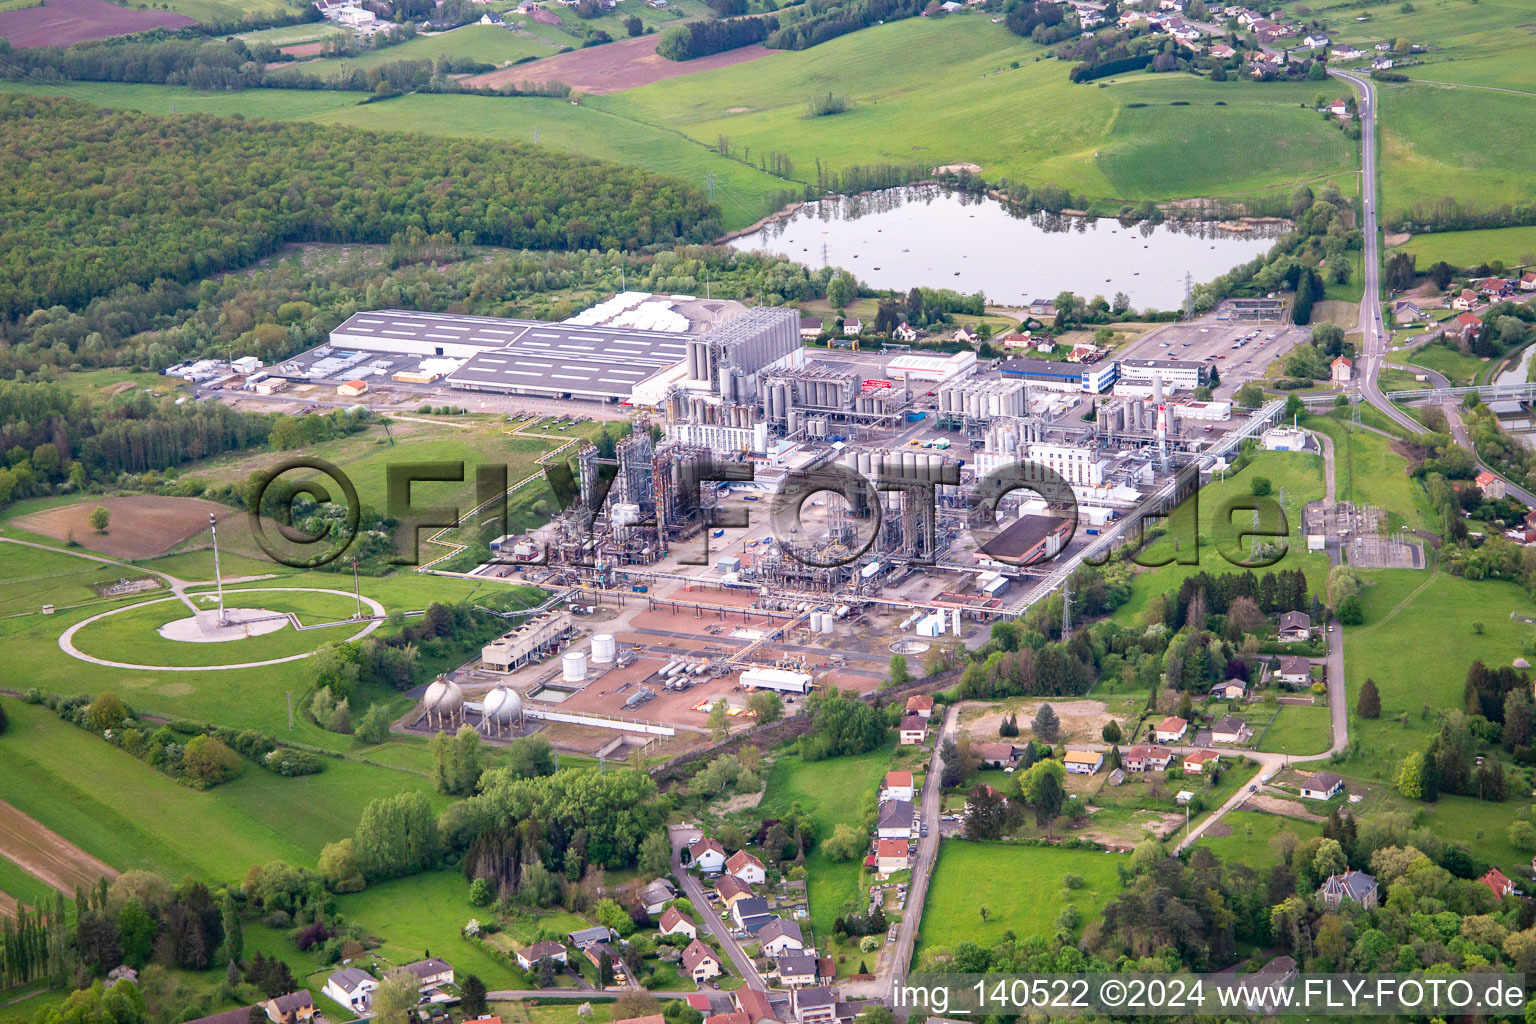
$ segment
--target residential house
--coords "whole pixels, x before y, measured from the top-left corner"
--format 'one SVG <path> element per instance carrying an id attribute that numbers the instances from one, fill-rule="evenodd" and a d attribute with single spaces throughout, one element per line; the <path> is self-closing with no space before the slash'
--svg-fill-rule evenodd
<path id="1" fill-rule="evenodd" d="M 1332 115 L 1341 119 L 1347 117 L 1349 113 L 1349 108 L 1346 99 L 1342 98 L 1338 98 L 1331 102 L 1328 108 L 1328 112 Z"/>
<path id="2" fill-rule="evenodd" d="M 955 330 L 952 335 L 952 340 L 964 344 L 974 344 L 978 336 L 963 324 Z"/>
<path id="3" fill-rule="evenodd" d="M 732 908 L 739 900 L 754 896 L 752 889 L 742 880 L 732 875 L 723 875 L 716 884 L 716 890 L 723 905 L 728 909 Z"/>
<path id="4" fill-rule="evenodd" d="M 1169 716 L 1160 721 L 1154 729 L 1154 738 L 1158 744 L 1169 743 L 1175 743 L 1182 739 L 1188 727 L 1188 723 L 1185 719 L 1174 716 Z"/>
<path id="5" fill-rule="evenodd" d="M 861 334 L 863 327 L 861 320 L 854 318 L 844 319 L 842 332 L 845 337 L 853 337 Z"/>
<path id="6" fill-rule="evenodd" d="M 880 807 L 876 831 L 877 839 L 909 839 L 915 819 L 914 806 L 910 801 L 897 800 L 884 802 Z"/>
<path id="7" fill-rule="evenodd" d="M 1078 9 L 1077 14 L 1081 30 L 1090 30 L 1102 26 L 1106 20 L 1102 12 L 1084 7 Z"/>
<path id="8" fill-rule="evenodd" d="M 1327 35 L 1321 34 L 1308 34 L 1302 41 L 1303 46 L 1310 49 L 1328 48 L 1331 44 L 1331 40 Z"/>
<path id="9" fill-rule="evenodd" d="M 823 321 L 819 319 L 802 317 L 799 321 L 799 332 L 802 340 L 813 340 L 819 337 L 823 330 Z"/>
<path id="10" fill-rule="evenodd" d="M 542 960 L 549 959 L 564 965 L 568 963 L 568 951 L 563 943 L 553 940 L 545 940 L 517 951 L 515 955 L 520 968 L 526 971 L 533 971 Z M 663 929 L 663 935 L 668 933 Z"/>
<path id="11" fill-rule="evenodd" d="M 1513 882 L 1496 867 L 1492 867 L 1485 875 L 1478 879 L 1492 891 L 1496 898 L 1501 898 L 1505 896 L 1515 894 L 1517 890 Z"/>
<path id="12" fill-rule="evenodd" d="M 1205 749 L 1187 754 L 1183 759 L 1182 766 L 1186 774 L 1203 774 L 1205 766 L 1209 764 L 1217 764 L 1221 758 L 1219 752 L 1213 750 Z"/>
<path id="13" fill-rule="evenodd" d="M 1453 310 L 1464 311 L 1474 308 L 1479 302 L 1477 293 L 1470 289 L 1463 289 L 1451 300 L 1450 305 Z"/>
<path id="14" fill-rule="evenodd" d="M 776 1004 L 767 992 L 745 986 L 735 992 L 734 997 L 739 1011 L 746 1014 L 751 1024 L 789 1024 L 793 1019 L 793 1013 L 788 1005 Z"/>
<path id="15" fill-rule="evenodd" d="M 1041 299 L 1031 299 L 1029 306 L 1029 310 L 1032 315 L 1037 316 L 1054 314 L 1055 310 L 1051 300 Z"/>
<path id="16" fill-rule="evenodd" d="M 1352 362 L 1348 357 L 1340 355 L 1330 364 L 1331 376 L 1331 382 L 1335 384 L 1348 384 L 1352 378 Z"/>
<path id="17" fill-rule="evenodd" d="M 823 986 L 795 989 L 792 995 L 792 1005 L 798 1024 L 833 1024 L 837 1019 L 836 999 L 830 988 Z"/>
<path id="18" fill-rule="evenodd" d="M 1394 302 L 1392 310 L 1394 318 L 1401 323 L 1407 323 L 1425 320 L 1425 314 L 1423 308 L 1413 301 L 1409 300 L 1399 300 Z"/>
<path id="19" fill-rule="evenodd" d="M 1372 70 L 1389 70 L 1394 66 L 1395 62 L 1392 58 L 1382 57 L 1378 57 L 1372 60 L 1371 65 Z"/>
<path id="20" fill-rule="evenodd" d="M 1012 744 L 1004 742 L 987 742 L 972 745 L 972 750 L 979 756 L 981 768 L 1002 768 L 1012 764 L 1015 756 L 1015 749 Z"/>
<path id="21" fill-rule="evenodd" d="M 377 980 L 359 968 L 348 966 L 332 972 L 328 977 L 322 991 L 324 995 L 345 1008 L 360 1015 L 368 1009 L 373 992 L 377 990 L 378 984 Z"/>
<path id="22" fill-rule="evenodd" d="M 1499 277 L 1488 277 L 1478 282 L 1478 289 L 1479 293 L 1491 299 L 1503 297 L 1513 291 L 1509 281 Z"/>
<path id="23" fill-rule="evenodd" d="M 1226 44 L 1216 44 L 1210 48 L 1209 55 L 1214 58 L 1220 60 L 1225 60 L 1234 56 L 1236 51 L 1230 46 Z"/>
<path id="24" fill-rule="evenodd" d="M 915 789 L 913 773 L 909 771 L 889 771 L 886 776 L 881 799 L 886 801 L 893 800 L 911 802 L 915 796 Z"/>
<path id="25" fill-rule="evenodd" d="M 1348 61 L 1360 59 L 1365 56 L 1365 52 L 1354 47 L 1346 45 L 1341 47 L 1334 47 L 1331 52 L 1332 59 Z"/>
<path id="26" fill-rule="evenodd" d="M 298 1024 L 309 1021 L 314 1017 L 315 1007 L 311 993 L 306 990 L 301 990 L 269 999 L 264 1005 L 265 1012 L 272 1024 Z"/>
<path id="27" fill-rule="evenodd" d="M 639 898 L 647 913 L 653 916 L 660 913 L 666 904 L 677 897 L 677 890 L 668 879 L 658 878 L 645 887 L 641 892 Z"/>
<path id="28" fill-rule="evenodd" d="M 1232 716 L 1224 716 L 1212 726 L 1212 741 L 1219 744 L 1236 745 L 1248 742 L 1253 736 L 1252 731 L 1243 720 Z"/>
<path id="29" fill-rule="evenodd" d="M 1315 774 L 1310 778 L 1302 782 L 1300 789 L 1301 798 L 1319 800 L 1327 800 L 1341 791 L 1344 787 L 1342 778 L 1331 772 L 1323 771 Z"/>
<path id="30" fill-rule="evenodd" d="M 595 943 L 611 941 L 613 937 L 612 933 L 604 926 L 594 926 L 569 932 L 567 938 L 568 942 L 578 950 L 583 951 L 589 946 Z"/>
<path id="31" fill-rule="evenodd" d="M 880 874 L 891 874 L 908 868 L 909 845 L 906 839 L 879 839 L 876 844 L 876 871 Z"/>
<path id="32" fill-rule="evenodd" d="M 1174 755 L 1172 751 L 1163 747 L 1140 745 L 1131 748 L 1122 754 L 1122 765 L 1127 771 L 1139 773 L 1150 771 L 1165 771 Z"/>
<path id="33" fill-rule="evenodd" d="M 1067 750 L 1062 761 L 1068 773 L 1091 775 L 1096 774 L 1103 764 L 1103 753 L 1099 751 L 1079 750 Z"/>
<path id="34" fill-rule="evenodd" d="M 1461 313 L 1452 322 L 1456 328 L 1456 333 L 1464 343 L 1470 343 L 1479 335 L 1482 325 L 1481 319 L 1472 313 Z"/>
<path id="35" fill-rule="evenodd" d="M 659 933 L 664 936 L 675 934 L 684 934 L 692 938 L 697 938 L 697 927 L 688 916 L 681 912 L 677 906 L 666 908 L 659 922 Z"/>
<path id="36" fill-rule="evenodd" d="M 660 1014 L 652 1014 L 633 1018 L 627 1018 L 612 1022 L 612 1024 L 665 1024 L 665 1018 Z"/>
<path id="37" fill-rule="evenodd" d="M 1222 683 L 1218 683 L 1210 689 L 1209 694 L 1212 698 L 1230 700 L 1241 700 L 1246 696 L 1248 684 L 1242 680 L 1234 678 Z"/>
<path id="38" fill-rule="evenodd" d="M 917 715 L 908 715 L 902 719 L 899 728 L 900 743 L 904 745 L 913 745 L 925 742 L 927 730 L 927 720 Z"/>
<path id="39" fill-rule="evenodd" d="M 601 972 L 606 967 L 610 976 L 621 983 L 626 979 L 625 965 L 621 956 L 608 941 L 601 941 L 590 944 L 583 949 L 584 956 Z"/>
<path id="40" fill-rule="evenodd" d="M 336 393 L 342 397 L 357 397 L 368 391 L 368 384 L 364 381 L 360 379 L 355 379 L 337 386 Z"/>
<path id="41" fill-rule="evenodd" d="M 1309 640 L 1311 636 L 1311 623 L 1310 616 L 1306 613 L 1298 611 L 1292 611 L 1282 614 L 1279 618 L 1276 634 L 1277 639 L 1284 642 L 1301 641 Z"/>
<path id="42" fill-rule="evenodd" d="M 776 967 L 779 983 L 783 988 L 796 988 L 814 985 L 818 983 L 817 958 L 814 953 L 792 952 L 779 956 L 776 960 Z"/>
<path id="43" fill-rule="evenodd" d="M 1330 875 L 1316 893 L 1330 910 L 1337 911 L 1347 901 L 1351 901 L 1367 910 L 1375 908 L 1378 903 L 1379 891 L 1375 876 L 1352 870 L 1345 873 Z"/>
<path id="44" fill-rule="evenodd" d="M 696 983 L 702 983 L 723 973 L 718 959 L 710 948 L 696 938 L 683 950 L 682 963 L 685 973 Z"/>
<path id="45" fill-rule="evenodd" d="M 489 12 L 482 15 L 480 22 L 481 25 L 503 26 L 505 23 L 502 17 L 499 13 Z"/>
<path id="46" fill-rule="evenodd" d="M 716 874 L 722 871 L 726 860 L 726 854 L 720 842 L 712 837 L 700 837 L 689 846 L 691 864 L 706 874 Z"/>
<path id="47" fill-rule="evenodd" d="M 765 867 L 759 859 L 744 850 L 739 850 L 726 861 L 725 869 L 726 873 L 750 885 L 761 884 L 765 883 L 766 877 Z"/>
<path id="48" fill-rule="evenodd" d="M 892 335 L 895 340 L 906 342 L 911 342 L 916 340 L 918 336 L 918 332 L 907 323 L 902 321 L 893 331 Z"/>
<path id="49" fill-rule="evenodd" d="M 776 957 L 791 953 L 803 952 L 805 948 L 804 938 L 800 927 L 796 922 L 781 918 L 775 918 L 756 933 L 763 954 Z"/>
<path id="50" fill-rule="evenodd" d="M 440 958 L 434 957 L 405 965 L 402 969 L 415 976 L 422 991 L 454 984 L 454 970 L 447 962 Z"/>
<path id="51" fill-rule="evenodd" d="M 908 698 L 906 704 L 906 714 L 918 716 L 925 719 L 930 718 L 935 704 L 934 698 L 929 695 L 913 695 Z"/>
<path id="52" fill-rule="evenodd" d="M 1298 656 L 1286 656 L 1279 659 L 1279 666 L 1276 677 L 1280 682 L 1288 686 L 1306 686 L 1312 683 L 1311 664 L 1308 659 Z"/>
<path id="53" fill-rule="evenodd" d="M 1505 498 L 1507 493 L 1505 481 L 1491 472 L 1484 470 L 1475 478 L 1475 482 L 1481 491 L 1484 497 L 1490 500 L 1501 500 Z"/>
<path id="54" fill-rule="evenodd" d="M 771 916 L 766 900 L 760 897 L 754 896 L 736 901 L 730 908 L 730 915 L 739 929 L 750 931 L 755 930 L 747 925 L 750 921 L 758 920 L 757 927 L 761 927 Z"/>
<path id="55" fill-rule="evenodd" d="M 1527 291 L 1536 291 L 1536 271 L 1525 271 L 1521 276 L 1519 283 L 1520 290 Z"/>
<path id="56" fill-rule="evenodd" d="M 704 1024 L 752 1024 L 750 1016 L 744 1012 L 738 1011 L 736 1012 L 710 1015 L 704 1018 Z"/>

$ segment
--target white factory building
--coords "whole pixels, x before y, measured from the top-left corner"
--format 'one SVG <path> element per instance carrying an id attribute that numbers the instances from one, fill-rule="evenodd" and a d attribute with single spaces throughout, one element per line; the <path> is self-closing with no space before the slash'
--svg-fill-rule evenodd
<path id="1" fill-rule="evenodd" d="M 1118 364 L 1114 361 L 1106 361 L 1094 364 L 1072 363 L 1060 361 L 1020 358 L 1010 358 L 999 363 L 998 368 L 1003 377 L 1026 380 L 1031 387 L 1055 391 L 1097 394 L 1105 391 L 1117 382 Z"/>
<path id="2" fill-rule="evenodd" d="M 977 355 L 971 351 L 965 351 L 948 356 L 908 354 L 899 356 L 889 361 L 886 366 L 886 375 L 895 380 L 906 379 L 910 380 L 941 383 L 969 375 L 975 372 L 977 365 Z"/>
<path id="3" fill-rule="evenodd" d="M 1025 449 L 1026 466 L 1044 467 L 1056 473 L 1074 487 L 1097 487 L 1104 482 L 1104 462 L 1097 450 L 1093 448 L 1046 443 L 1029 443 Z"/>
<path id="4" fill-rule="evenodd" d="M 762 689 L 799 694 L 808 693 L 811 688 L 811 676 L 804 673 L 765 667 L 755 667 L 742 672 L 738 681 L 746 689 Z"/>
<path id="5" fill-rule="evenodd" d="M 666 428 L 666 439 L 684 443 L 707 446 L 717 452 L 743 452 L 755 454 L 766 454 L 768 449 L 768 424 L 764 421 L 759 421 L 750 426 L 731 426 L 713 423 L 669 422 Z"/>
<path id="6" fill-rule="evenodd" d="M 1190 391 L 1209 384 L 1210 367 L 1208 363 L 1185 360 L 1138 359 L 1120 359 L 1119 372 L 1114 394 L 1138 397 L 1152 397 L 1156 380 L 1161 380 L 1165 392 Z"/>
<path id="7" fill-rule="evenodd" d="M 1261 442 L 1264 449 L 1271 451 L 1290 451 L 1297 452 L 1306 450 L 1308 440 L 1306 432 L 1292 427 L 1273 427 L 1263 432 L 1261 436 Z"/>

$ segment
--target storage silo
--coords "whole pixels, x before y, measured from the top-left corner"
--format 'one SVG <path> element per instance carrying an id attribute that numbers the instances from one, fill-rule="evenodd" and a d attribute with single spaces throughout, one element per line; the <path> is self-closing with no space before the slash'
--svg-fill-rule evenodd
<path id="1" fill-rule="evenodd" d="M 592 639 L 591 653 L 591 659 L 594 664 L 610 664 L 615 660 L 616 652 L 615 638 L 612 634 L 603 633 L 594 635 Z"/>
<path id="2" fill-rule="evenodd" d="M 585 653 L 578 651 L 567 651 L 562 657 L 562 677 L 565 682 L 581 682 L 585 680 L 586 676 L 587 659 Z"/>

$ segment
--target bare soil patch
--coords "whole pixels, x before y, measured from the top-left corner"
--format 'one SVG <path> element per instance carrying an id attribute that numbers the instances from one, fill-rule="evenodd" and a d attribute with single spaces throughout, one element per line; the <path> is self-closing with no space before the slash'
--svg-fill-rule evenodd
<path id="1" fill-rule="evenodd" d="M 119 875 L 115 869 L 91 856 L 6 802 L 0 800 L 0 854 L 56 889 L 67 894 L 73 894 L 77 885 L 84 887 L 94 886 L 100 877 L 114 879 Z"/>
<path id="2" fill-rule="evenodd" d="M 1244 805 L 1244 809 L 1264 811 L 1305 821 L 1321 822 L 1326 819 L 1310 812 L 1297 802 L 1262 793 L 1249 795 Z"/>
<path id="3" fill-rule="evenodd" d="M 996 742 L 1001 740 L 998 730 L 1005 715 L 1017 714 L 1021 738 L 1030 738 L 1030 724 L 1043 703 L 1050 703 L 1061 724 L 1062 738 L 1069 743 L 1102 743 L 1101 730 L 1114 716 L 1109 713 L 1104 702 L 1096 700 L 1027 700 L 988 706 L 984 712 L 972 718 L 962 714 L 962 730 L 976 742 Z"/>
<path id="4" fill-rule="evenodd" d="M 49 509 L 16 518 L 13 523 L 21 528 L 60 540 L 73 540 L 84 547 L 117 558 L 128 560 L 151 558 L 164 554 L 208 527 L 210 513 L 220 520 L 235 514 L 234 509 L 205 499 L 150 496 L 127 496 L 87 500 L 76 504 Z M 97 505 L 105 506 L 110 514 L 108 532 L 100 535 L 89 525 L 88 516 Z"/>
<path id="5" fill-rule="evenodd" d="M 742 63 L 768 56 L 772 51 L 760 45 L 752 45 L 683 62 L 670 61 L 655 54 L 659 34 L 625 39 L 609 44 L 552 56 L 524 65 L 464 78 L 461 83 L 467 88 L 497 88 L 508 85 L 547 85 L 563 82 L 577 92 L 598 95 L 621 91 L 684 75 Z"/>
<path id="6" fill-rule="evenodd" d="M 280 51 L 296 58 L 305 58 L 318 56 L 324 51 L 325 42 L 310 42 L 281 47 Z"/>
<path id="7" fill-rule="evenodd" d="M 49 0 L 45 5 L 0 13 L 0 35 L 16 48 L 50 45 L 65 47 L 80 41 L 144 32 L 157 28 L 176 28 L 197 23 L 194 19 L 170 12 L 129 9 L 104 0 Z"/>

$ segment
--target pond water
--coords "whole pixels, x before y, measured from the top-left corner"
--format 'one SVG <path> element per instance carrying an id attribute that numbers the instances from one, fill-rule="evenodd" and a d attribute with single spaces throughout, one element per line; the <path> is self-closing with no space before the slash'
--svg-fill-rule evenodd
<path id="1" fill-rule="evenodd" d="M 1125 225 L 1111 218 L 1089 219 L 1048 214 L 1019 215 L 990 197 L 948 192 L 936 186 L 913 186 L 848 197 L 833 197 L 813 202 L 731 242 L 738 249 L 772 251 L 816 268 L 829 264 L 847 269 L 873 288 L 906 290 L 914 286 L 952 289 L 962 293 L 984 292 L 990 302 L 1004 304 L 1053 299 L 1063 289 L 1088 297 L 1125 292 L 1135 309 L 1175 309 L 1184 302 L 1186 274 L 1196 283 L 1207 281 L 1269 250 L 1278 231 L 1273 227 L 1244 232 L 1225 231 L 1208 222 Z"/>

